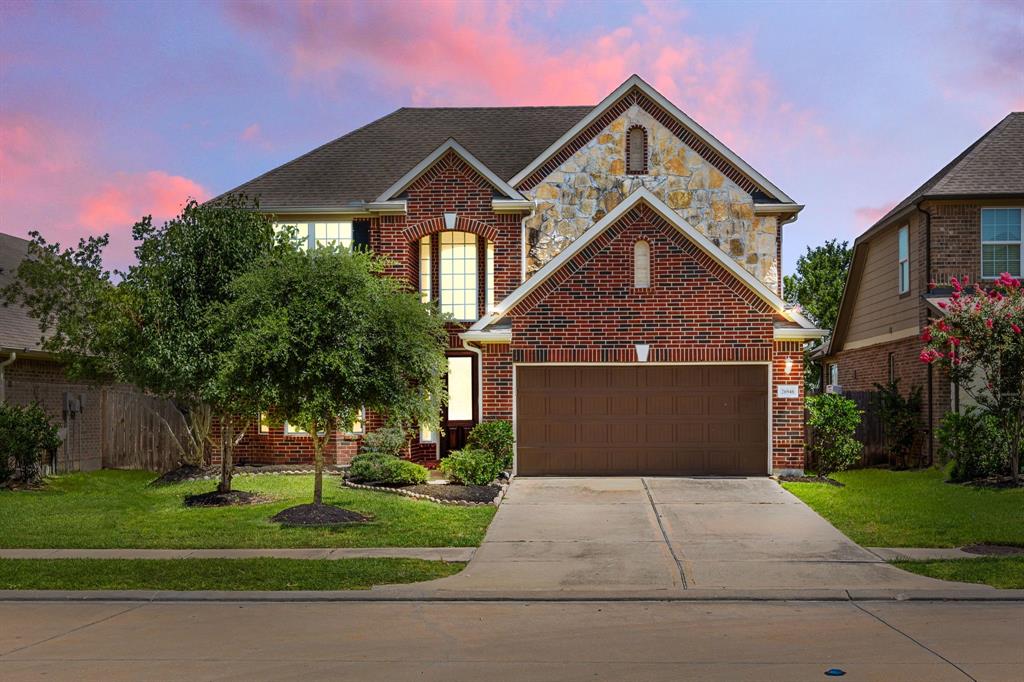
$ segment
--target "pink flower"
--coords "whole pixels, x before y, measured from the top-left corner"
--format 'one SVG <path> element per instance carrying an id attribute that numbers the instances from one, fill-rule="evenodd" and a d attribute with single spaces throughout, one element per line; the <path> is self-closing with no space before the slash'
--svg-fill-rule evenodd
<path id="1" fill-rule="evenodd" d="M 955 276 L 951 278 L 951 283 L 954 291 L 959 292 L 963 289 L 958 279 Z"/>
<path id="2" fill-rule="evenodd" d="M 993 321 L 991 318 L 987 318 L 985 321 L 986 326 L 989 330 L 993 328 Z"/>
<path id="3" fill-rule="evenodd" d="M 927 350 L 923 350 L 919 356 L 919 360 L 924 363 L 929 363 L 932 361 L 931 352 Z"/>
<path id="4" fill-rule="evenodd" d="M 947 304 L 944 302 L 941 301 L 937 303 L 937 306 L 941 309 L 945 310 L 947 308 Z"/>
<path id="5" fill-rule="evenodd" d="M 926 327 L 922 333 L 920 339 L 921 341 L 926 343 L 932 341 L 932 335 L 930 327 Z"/>
<path id="6" fill-rule="evenodd" d="M 1022 333 L 1022 329 L 1017 324 L 1013 323 L 1011 323 L 1011 327 L 1016 334 L 1020 334 Z"/>

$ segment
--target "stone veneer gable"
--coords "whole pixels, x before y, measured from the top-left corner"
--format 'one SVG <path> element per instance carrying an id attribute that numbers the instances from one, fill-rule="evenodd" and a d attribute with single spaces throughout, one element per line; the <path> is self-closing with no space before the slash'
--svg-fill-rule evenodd
<path id="1" fill-rule="evenodd" d="M 777 226 L 775 217 L 754 216 L 753 197 L 720 172 L 638 104 L 634 104 L 541 181 L 523 192 L 537 207 L 525 221 L 528 241 L 527 272 L 535 272 L 638 188 L 646 187 L 692 225 L 696 227 L 757 278 L 774 290 L 778 290 Z M 642 126 L 648 134 L 648 174 L 626 174 L 626 131 L 637 125 Z"/>

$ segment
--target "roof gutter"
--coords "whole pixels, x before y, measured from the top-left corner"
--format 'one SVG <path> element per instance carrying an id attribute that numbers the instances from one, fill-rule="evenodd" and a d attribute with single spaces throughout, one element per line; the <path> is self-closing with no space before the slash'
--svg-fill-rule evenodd
<path id="1" fill-rule="evenodd" d="M 405 214 L 407 210 L 407 203 L 404 199 L 381 202 L 363 202 L 342 206 L 289 206 L 285 207 L 263 206 L 259 208 L 259 212 L 283 216 L 296 214 L 325 215 L 341 215 L 355 217 L 368 217 L 379 215 Z"/>

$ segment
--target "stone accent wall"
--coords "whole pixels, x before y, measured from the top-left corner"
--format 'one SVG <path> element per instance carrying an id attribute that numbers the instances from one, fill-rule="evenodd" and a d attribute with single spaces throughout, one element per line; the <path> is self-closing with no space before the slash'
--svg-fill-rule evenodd
<path id="1" fill-rule="evenodd" d="M 535 201 L 536 209 L 525 221 L 528 242 L 527 271 L 535 272 L 638 188 L 645 187 L 661 199 L 768 286 L 777 291 L 778 279 L 776 248 L 777 226 L 775 217 L 754 217 L 753 197 L 726 177 L 638 104 L 634 104 L 540 182 L 523 193 Z M 626 130 L 635 125 L 642 126 L 648 133 L 648 174 L 628 176 L 625 165 Z"/>

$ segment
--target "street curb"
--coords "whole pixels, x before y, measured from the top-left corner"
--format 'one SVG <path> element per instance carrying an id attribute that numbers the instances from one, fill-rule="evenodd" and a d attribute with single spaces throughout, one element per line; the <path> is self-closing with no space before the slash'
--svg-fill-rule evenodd
<path id="1" fill-rule="evenodd" d="M 395 585 L 367 590 L 339 591 L 176 591 L 142 590 L 106 591 L 18 590 L 0 591 L 0 602 L 142 602 L 161 603 L 184 602 L 280 603 L 361 602 L 397 603 L 412 602 L 481 602 L 504 603 L 559 602 L 783 602 L 790 601 L 813 602 L 1024 602 L 1024 590 L 912 590 L 906 591 L 885 589 L 827 590 L 732 590 L 692 589 L 683 591 L 603 592 L 510 592 L 502 594 L 468 591 L 450 592 L 396 589 Z"/>

